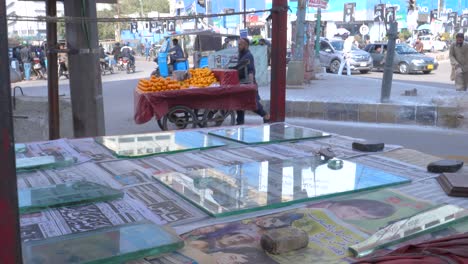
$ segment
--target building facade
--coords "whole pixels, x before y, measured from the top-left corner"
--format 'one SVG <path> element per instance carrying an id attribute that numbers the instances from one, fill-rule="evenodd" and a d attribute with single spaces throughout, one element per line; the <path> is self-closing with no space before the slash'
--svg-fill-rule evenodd
<path id="1" fill-rule="evenodd" d="M 22 21 L 8 20 L 8 37 L 18 37 L 22 39 L 29 40 L 44 40 L 46 37 L 46 22 L 26 21 Z M 7 16 L 26 16 L 31 17 L 46 16 L 45 1 L 26 1 L 10 0 L 6 0 L 6 8 Z M 63 15 L 63 5 L 58 2 L 57 7 L 57 15 Z"/>

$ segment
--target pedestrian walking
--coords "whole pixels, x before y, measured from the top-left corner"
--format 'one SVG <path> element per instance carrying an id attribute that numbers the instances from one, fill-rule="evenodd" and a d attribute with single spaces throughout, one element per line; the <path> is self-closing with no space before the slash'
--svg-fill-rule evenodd
<path id="1" fill-rule="evenodd" d="M 251 83 L 256 85 L 255 72 L 256 74 L 255 67 L 254 58 L 252 54 L 249 49 L 249 44 L 250 46 L 249 40 L 245 38 L 241 38 L 238 43 L 238 64 L 235 68 L 239 69 L 243 67 L 247 67 L 247 76 L 238 76 L 242 79 L 246 78 Z M 264 123 L 270 122 L 270 115 L 264 110 L 263 106 L 260 102 L 260 97 L 257 88 L 256 100 L 257 108 L 254 112 L 263 118 Z M 237 113 L 236 122 L 238 126 L 244 124 L 245 111 L 239 110 Z"/>
<path id="2" fill-rule="evenodd" d="M 464 34 L 459 32 L 456 36 L 456 42 L 451 45 L 449 53 L 450 61 L 454 71 L 455 78 L 455 84 L 457 91 L 467 91 L 468 83 L 468 44 L 464 40 Z"/>
<path id="3" fill-rule="evenodd" d="M 350 76 L 351 74 L 350 62 L 351 56 L 351 52 L 353 44 L 353 39 L 349 37 L 349 36 L 346 32 L 342 37 L 344 41 L 343 48 L 343 52 L 341 62 L 338 73 L 338 75 L 341 75 L 344 67 L 346 63 L 347 75 Z"/>

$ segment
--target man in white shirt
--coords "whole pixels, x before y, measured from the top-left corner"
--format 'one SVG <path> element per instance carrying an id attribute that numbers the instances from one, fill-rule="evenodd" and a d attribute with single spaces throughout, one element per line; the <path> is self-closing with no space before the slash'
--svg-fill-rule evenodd
<path id="1" fill-rule="evenodd" d="M 341 75 L 344 67 L 346 63 L 347 72 L 347 75 L 350 76 L 351 74 L 350 62 L 351 56 L 351 52 L 353 44 L 353 40 L 349 36 L 347 33 L 344 33 L 342 38 L 344 39 L 343 50 L 343 56 L 341 60 L 340 69 L 339 67 L 338 75 Z"/>

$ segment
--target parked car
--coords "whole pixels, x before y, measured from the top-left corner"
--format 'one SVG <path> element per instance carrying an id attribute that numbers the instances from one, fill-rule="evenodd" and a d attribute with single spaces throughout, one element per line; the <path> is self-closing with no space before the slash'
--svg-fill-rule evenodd
<path id="1" fill-rule="evenodd" d="M 447 43 L 443 41 L 435 39 L 437 38 L 431 35 L 426 35 L 424 36 L 420 36 L 421 41 L 423 44 L 423 50 L 426 51 L 434 52 L 435 51 L 444 51 L 448 49 Z"/>
<path id="2" fill-rule="evenodd" d="M 337 73 L 339 69 L 343 55 L 344 40 L 340 39 L 333 39 L 329 40 L 325 38 L 321 38 L 320 43 L 320 62 L 321 66 L 326 68 L 326 70 L 332 73 Z M 364 51 L 353 45 L 351 53 L 351 58 L 350 65 L 352 71 L 358 71 L 363 74 L 367 73 L 371 70 L 373 66 L 373 62 L 372 58 L 368 52 Z"/>
<path id="3" fill-rule="evenodd" d="M 394 71 L 403 74 L 422 72 L 425 74 L 429 74 L 432 71 L 437 69 L 439 64 L 434 58 L 430 57 L 418 52 L 413 48 L 406 44 L 402 43 L 396 45 L 395 50 L 395 54 L 393 64 Z M 374 69 L 379 70 L 383 70 L 385 62 L 387 47 L 387 43 L 372 43 L 374 44 L 369 44 L 363 49 L 371 54 L 374 62 Z"/>

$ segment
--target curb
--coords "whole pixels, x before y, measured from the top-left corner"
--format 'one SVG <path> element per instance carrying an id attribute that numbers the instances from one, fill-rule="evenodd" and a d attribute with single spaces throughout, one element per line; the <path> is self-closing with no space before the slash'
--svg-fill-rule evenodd
<path id="1" fill-rule="evenodd" d="M 368 123 L 380 123 L 397 124 L 414 125 L 431 126 L 449 128 L 459 128 L 462 124 L 461 109 L 457 107 L 444 106 L 418 105 L 380 104 L 357 103 L 321 102 L 307 101 L 286 101 L 286 117 L 297 117 L 321 120 L 359 122 Z M 270 106 L 270 100 L 262 100 L 263 106 L 268 110 Z"/>

